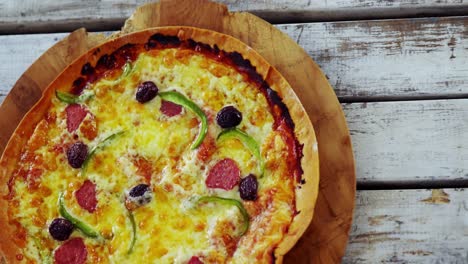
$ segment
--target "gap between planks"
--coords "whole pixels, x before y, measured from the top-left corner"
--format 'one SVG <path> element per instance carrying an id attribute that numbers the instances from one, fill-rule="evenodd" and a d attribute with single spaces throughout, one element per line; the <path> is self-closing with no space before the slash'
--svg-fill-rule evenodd
<path id="1" fill-rule="evenodd" d="M 428 180 L 422 181 L 418 180 L 408 181 L 390 181 L 392 180 L 384 181 L 386 180 L 378 181 L 357 181 L 357 190 L 397 190 L 420 189 L 433 189 L 456 188 L 468 188 L 468 179 L 458 179 L 454 180 Z"/>
<path id="2" fill-rule="evenodd" d="M 448 0 L 444 1 L 434 0 L 386 1 L 370 0 L 366 1 L 354 0 L 298 0 L 294 1 L 284 0 L 260 1 L 262 0 L 244 1 L 219 0 L 217 2 L 226 4 L 231 11 L 245 11 L 250 12 L 272 23 L 288 23 L 330 21 L 401 18 L 465 15 L 468 11 L 468 4 L 458 0 Z M 72 31 L 80 27 L 84 27 L 96 31 L 119 29 L 127 18 L 132 14 L 136 7 L 151 1 L 145 0 L 138 0 L 131 3 L 122 0 L 104 1 L 84 1 L 66 0 L 58 2 L 51 0 L 25 0 L 19 5 L 13 1 L 6 1 L 0 2 L 0 34 L 7 34 Z"/>

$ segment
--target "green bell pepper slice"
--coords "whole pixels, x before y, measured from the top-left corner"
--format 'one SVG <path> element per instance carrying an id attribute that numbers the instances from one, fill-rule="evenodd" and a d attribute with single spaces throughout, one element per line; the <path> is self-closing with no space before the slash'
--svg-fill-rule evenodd
<path id="1" fill-rule="evenodd" d="M 74 226 L 80 230 L 87 236 L 92 238 L 96 238 L 100 237 L 100 234 L 90 226 L 86 223 L 79 219 L 69 213 L 65 206 L 64 201 L 64 197 L 63 193 L 60 193 L 59 200 L 59 211 L 60 215 L 71 222 Z"/>
<path id="2" fill-rule="evenodd" d="M 124 131 L 120 131 L 109 136 L 99 143 L 90 151 L 82 165 L 82 174 L 83 176 L 86 174 L 87 168 L 91 159 L 95 154 L 98 150 L 102 150 L 107 144 L 116 138 L 124 133 Z"/>
<path id="3" fill-rule="evenodd" d="M 208 131 L 208 122 L 207 117 L 201 108 L 192 101 L 180 93 L 175 91 L 171 91 L 167 92 L 162 92 L 158 95 L 163 99 L 174 103 L 182 106 L 193 112 L 195 114 L 201 119 L 201 127 L 198 136 L 192 144 L 191 147 L 192 150 L 197 148 L 203 141 Z"/>
<path id="4" fill-rule="evenodd" d="M 242 227 L 242 230 L 240 236 L 244 235 L 247 231 L 249 227 L 250 223 L 250 218 L 247 211 L 246 210 L 241 202 L 237 200 L 215 196 L 203 196 L 198 199 L 198 203 L 209 202 L 215 202 L 227 205 L 236 206 L 239 210 L 242 215 L 244 223 Z"/>
<path id="5" fill-rule="evenodd" d="M 258 160 L 260 169 L 260 178 L 263 177 L 264 173 L 265 167 L 264 161 L 261 155 L 261 153 L 259 145 L 253 138 L 246 133 L 236 128 L 230 128 L 232 129 L 227 129 L 222 131 L 217 137 L 217 141 L 222 141 L 227 139 L 234 138 L 240 140 Z"/>
<path id="6" fill-rule="evenodd" d="M 57 90 L 55 92 L 56 97 L 60 100 L 59 101 L 69 104 L 72 104 L 77 103 L 84 102 L 93 97 L 95 95 L 92 93 L 85 93 L 81 95 L 75 95 Z"/>
<path id="7" fill-rule="evenodd" d="M 132 229 L 132 238 L 130 242 L 129 249 L 128 247 L 127 255 L 130 255 L 133 251 L 135 243 L 137 238 L 136 237 L 136 224 L 134 216 L 132 212 L 128 210 L 128 217 L 130 221 Z"/>

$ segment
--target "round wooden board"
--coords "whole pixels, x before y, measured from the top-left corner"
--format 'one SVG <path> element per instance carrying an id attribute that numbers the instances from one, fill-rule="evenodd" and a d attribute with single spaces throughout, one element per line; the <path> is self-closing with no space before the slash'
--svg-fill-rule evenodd
<path id="1" fill-rule="evenodd" d="M 234 36 L 255 49 L 272 65 L 281 72 L 291 85 L 301 100 L 314 126 L 319 146 L 320 170 L 320 184 L 314 219 L 304 235 L 290 252 L 286 255 L 285 263 L 339 263 L 344 255 L 352 220 L 356 186 L 354 163 L 350 137 L 342 109 L 332 88 L 318 66 L 299 45 L 286 35 L 267 22 L 251 14 L 243 12 L 229 13 L 226 6 L 204 0 L 163 0 L 159 3 L 153 3 L 142 6 L 127 20 L 121 32 L 116 32 L 113 37 L 151 27 L 162 26 L 183 25 L 209 29 Z M 86 33 L 83 28 L 72 33 L 47 51 L 22 75 L 0 107 L 0 128 L 0 153 L 2 152 L 12 133 L 22 118 L 40 97 L 43 89 L 70 63 L 82 53 L 107 40 L 103 35 Z"/>

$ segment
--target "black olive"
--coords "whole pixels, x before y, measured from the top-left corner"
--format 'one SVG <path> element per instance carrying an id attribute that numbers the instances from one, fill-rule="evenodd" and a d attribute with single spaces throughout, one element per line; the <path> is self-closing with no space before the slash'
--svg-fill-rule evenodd
<path id="1" fill-rule="evenodd" d="M 248 176 L 242 179 L 241 180 L 239 186 L 240 197 L 244 200 L 255 201 L 257 198 L 258 183 L 256 178 L 253 174 L 249 174 Z"/>
<path id="2" fill-rule="evenodd" d="M 144 195 L 144 193 L 150 190 L 149 185 L 145 184 L 140 184 L 138 185 L 137 185 L 130 190 L 129 195 L 132 197 L 138 197 Z"/>
<path id="3" fill-rule="evenodd" d="M 227 106 L 223 108 L 217 113 L 216 120 L 218 125 L 223 128 L 231 128 L 236 126 L 240 124 L 242 120 L 242 113 L 234 107 L 232 106 Z"/>
<path id="4" fill-rule="evenodd" d="M 88 146 L 81 142 L 75 142 L 67 151 L 67 156 L 68 162 L 72 168 L 80 168 L 84 162 L 88 154 Z"/>
<path id="5" fill-rule="evenodd" d="M 141 184 L 134 186 L 129 192 L 129 197 L 127 197 L 127 200 L 132 203 L 134 203 L 139 206 L 141 206 L 149 203 L 152 199 L 152 193 L 149 185 L 145 184 Z"/>
<path id="6" fill-rule="evenodd" d="M 158 93 L 158 88 L 154 82 L 150 81 L 147 81 L 140 84 L 137 89 L 136 96 L 136 100 L 141 103 L 144 103 L 149 101 L 153 99 Z"/>
<path id="7" fill-rule="evenodd" d="M 49 232 L 54 239 L 61 241 L 67 240 L 70 236 L 74 228 L 73 224 L 68 220 L 63 218 L 55 218 L 49 226 Z"/>

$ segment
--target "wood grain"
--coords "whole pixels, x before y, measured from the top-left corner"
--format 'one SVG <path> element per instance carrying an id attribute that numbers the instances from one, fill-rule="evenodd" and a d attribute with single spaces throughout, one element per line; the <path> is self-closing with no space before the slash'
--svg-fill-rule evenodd
<path id="1" fill-rule="evenodd" d="M 418 19 L 317 23 L 290 25 L 278 25 L 278 28 L 296 40 L 319 65 L 328 77 L 340 100 L 345 102 L 386 100 L 452 98 L 468 97 L 468 81 L 466 77 L 468 70 L 468 17 L 456 17 L 458 18 Z M 41 34 L 39 35 L 22 35 L 0 36 L 0 42 L 4 48 L 0 50 L 0 60 L 10 62 L 0 64 L 0 94 L 6 94 L 20 75 L 48 46 L 52 46 L 57 40 L 63 38 L 64 34 Z"/>
<path id="2" fill-rule="evenodd" d="M 468 3 L 463 0 L 414 0 L 392 1 L 366 0 L 273 0 L 269 1 L 259 0 L 219 0 L 218 2 L 228 5 L 230 11 L 248 11 L 271 22 L 279 23 L 294 22 L 329 21 L 384 18 L 460 15 L 466 14 L 468 10 Z M 0 33 L 10 33 L 71 31 L 81 27 L 85 27 L 91 30 L 117 30 L 136 7 L 151 1 L 147 0 L 136 0 L 132 1 L 116 0 L 101 1 L 73 0 L 56 1 L 50 0 L 23 0 L 19 1 L 0 1 Z"/>
<path id="3" fill-rule="evenodd" d="M 412 184 L 421 187 L 432 181 L 436 181 L 440 184 L 462 182 L 465 186 L 468 181 L 468 122 L 468 99 L 458 99 L 456 100 L 446 100 L 366 103 L 343 104 L 353 142 L 357 171 L 357 179 L 361 185 L 368 186 L 385 184 L 390 185 L 408 186 Z"/>
<path id="4" fill-rule="evenodd" d="M 446 194 L 448 202 L 435 204 L 422 201 L 432 196 L 431 190 L 399 190 L 377 191 L 359 191 L 357 195 L 356 208 L 350 240 L 343 263 L 398 263 L 402 264 L 431 263 L 444 263 L 461 264 L 468 263 L 468 189 L 446 189 L 441 191 Z"/>
<path id="5" fill-rule="evenodd" d="M 126 22 L 122 32 L 131 32 L 157 26 L 195 26 L 219 31 L 233 36 L 241 40 L 259 52 L 266 60 L 283 74 L 300 98 L 314 126 L 319 145 L 320 167 L 320 191 L 315 209 L 315 216 L 312 223 L 296 246 L 286 257 L 287 263 L 299 262 L 304 264 L 309 262 L 324 263 L 339 262 L 343 256 L 348 237 L 354 205 L 355 185 L 355 171 L 350 138 L 342 110 L 337 98 L 323 73 L 302 48 L 286 35 L 265 21 L 248 13 L 229 13 L 225 6 L 203 0 L 177 1 L 164 0 L 157 4 L 145 5 L 139 8 Z M 17 87 L 28 82 L 35 82 L 34 78 L 44 78 L 40 73 L 31 78 L 21 78 L 5 100 L 2 106 L 10 107 L 14 109 L 24 110 L 25 106 L 17 106 L 21 102 L 10 95 L 15 94 L 24 95 Z M 78 38 L 63 49 L 67 50 L 86 41 Z M 291 100 L 295 95 L 287 91 L 280 91 L 284 93 L 284 100 Z M 15 120 L 4 124 L 16 128 Z M 19 112 L 13 112 L 14 118 L 22 116 Z M 44 86 L 37 86 L 35 92 L 39 92 Z"/>
<path id="6" fill-rule="evenodd" d="M 434 18 L 324 23 L 288 25 L 280 25 L 280 29 L 286 32 L 302 46 L 306 49 L 309 55 L 314 58 L 328 77 L 340 100 L 350 102 L 356 101 L 461 97 L 468 97 L 467 77 L 468 67 L 468 17 L 458 17 L 456 18 Z"/>
<path id="7" fill-rule="evenodd" d="M 43 54 L 46 50 L 50 48 L 60 40 L 66 37 L 69 33 L 60 33 L 58 34 L 48 34 L 26 35 L 20 35 L 0 36 L 0 44 L 2 48 L 0 48 L 0 59 L 3 63 L 0 63 L 0 101 L 3 101 L 4 96 L 6 96 L 15 83 L 31 64 Z"/>

